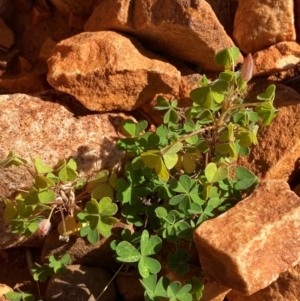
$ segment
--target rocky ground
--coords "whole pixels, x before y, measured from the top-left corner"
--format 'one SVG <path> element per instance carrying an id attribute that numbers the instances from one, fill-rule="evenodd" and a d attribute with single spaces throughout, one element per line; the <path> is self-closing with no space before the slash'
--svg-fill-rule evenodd
<path id="1" fill-rule="evenodd" d="M 214 0 L 190 1 L 169 0 L 165 1 L 125 0 L 108 1 L 94 0 L 85 1 L 77 0 L 0 0 L 0 158 L 5 157 L 12 148 L 21 156 L 40 156 L 46 164 L 54 165 L 62 157 L 75 157 L 82 174 L 89 175 L 94 168 L 112 168 L 122 161 L 122 153 L 115 150 L 115 142 L 121 136 L 120 123 L 127 118 L 146 119 L 155 127 L 161 120 L 161 116 L 153 111 L 157 95 L 162 94 L 168 99 L 177 98 L 182 106 L 189 104 L 189 92 L 204 73 L 212 79 L 218 76 L 219 67 L 215 64 L 213 58 L 216 52 L 226 47 L 238 46 L 243 54 L 252 53 L 254 61 L 254 79 L 250 82 L 246 97 L 249 102 L 273 81 L 277 87 L 275 106 L 281 110 L 274 123 L 260 133 L 260 144 L 253 149 L 249 158 L 239 161 L 265 180 L 270 201 L 275 207 L 270 223 L 276 231 L 270 231 L 265 248 L 259 256 L 268 262 L 268 254 L 277 246 L 280 250 L 276 253 L 282 260 L 273 259 L 272 272 L 259 269 L 253 262 L 255 250 L 241 239 L 236 241 L 243 246 L 229 246 L 224 237 L 215 237 L 217 246 L 205 245 L 206 249 L 218 248 L 220 259 L 226 253 L 237 267 L 246 247 L 249 251 L 248 269 L 261 271 L 256 281 L 235 271 L 229 281 L 220 271 L 217 258 L 213 264 L 204 256 L 207 266 L 219 284 L 214 281 L 207 281 L 203 301 L 227 301 L 299 300 L 299 266 L 300 250 L 295 247 L 299 227 L 293 218 L 283 218 L 278 215 L 280 205 L 289 194 L 290 206 L 284 208 L 297 220 L 299 213 L 299 199 L 292 191 L 299 184 L 300 132 L 299 124 L 300 104 L 300 47 L 297 41 L 300 31 L 299 1 Z M 95 298 L 111 277 L 110 271 L 115 271 L 118 267 L 109 252 L 108 241 L 103 240 L 91 248 L 83 239 L 74 237 L 66 245 L 58 241 L 55 229 L 44 240 L 36 236 L 28 239 L 12 236 L 0 216 L 0 283 L 39 295 L 48 301 L 61 291 L 67 292 L 71 301 L 76 293 L 79 300 L 87 300 L 91 292 Z M 47 286 L 41 283 L 39 290 L 29 271 L 26 247 L 30 248 L 33 260 L 42 263 L 52 254 L 62 254 L 67 250 L 74 262 L 65 278 L 52 279 Z M 121 273 L 102 300 L 142 301 L 143 292 L 136 277 Z M 3 199 L 12 195 L 17 187 L 29 185 L 30 178 L 26 171 L 13 169 L 9 171 L 0 170 L 0 215 L 4 209 Z M 243 207 L 234 227 L 243 228 L 242 236 L 253 232 L 251 243 L 259 238 L 252 224 L 244 227 Z M 295 226 L 294 236 L 284 240 L 283 223 L 288 230 Z M 200 240 L 210 233 L 210 223 L 198 233 Z M 95 280 L 101 284 L 95 292 L 89 287 L 96 287 Z M 125 225 L 115 228 L 116 237 Z M 227 222 L 218 226 L 223 228 L 231 224 Z M 83 275 L 90 283 L 82 283 Z M 199 265 L 197 252 L 194 261 Z M 74 291 L 81 284 L 84 289 Z M 97 254 L 100 245 L 103 253 Z M 237 286 L 241 281 L 246 287 Z M 238 61 L 244 62 L 242 54 Z"/>

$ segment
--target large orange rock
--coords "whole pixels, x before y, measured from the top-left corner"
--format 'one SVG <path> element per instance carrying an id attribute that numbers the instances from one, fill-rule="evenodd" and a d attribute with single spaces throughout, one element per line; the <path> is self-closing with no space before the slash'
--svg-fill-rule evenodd
<path id="1" fill-rule="evenodd" d="M 228 301 L 295 301 L 300 300 L 300 291 L 299 287 L 300 275 L 300 266 L 298 265 L 281 274 L 278 279 L 266 288 L 260 291 L 249 296 L 245 296 L 241 295 L 235 291 L 231 291 L 227 296 Z"/>
<path id="2" fill-rule="evenodd" d="M 133 110 L 151 98 L 158 93 L 167 94 L 177 93 L 179 88 L 180 80 L 180 72 L 174 67 L 165 61 L 159 56 L 145 49 L 135 38 L 114 32 L 110 31 L 103 31 L 101 32 L 88 32 L 77 35 L 58 43 L 54 49 L 53 54 L 48 61 L 49 71 L 47 78 L 49 83 L 56 89 L 70 94 L 74 96 L 86 107 L 91 110 L 102 111 L 120 110 L 127 111 Z"/>
<path id="3" fill-rule="evenodd" d="M 239 4 L 236 13 L 234 23 L 234 31 L 233 36 L 239 48 L 246 53 L 253 53 L 268 47 L 279 42 L 286 41 L 296 41 L 296 33 L 294 25 L 294 1 L 292 0 L 281 1 L 273 0 L 239 0 Z"/>
<path id="4" fill-rule="evenodd" d="M 269 126 L 261 126 L 258 132 L 258 145 L 251 148 L 250 155 L 246 158 L 240 158 L 238 163 L 245 166 L 261 178 L 268 179 L 280 179 L 288 181 L 298 163 L 300 155 L 300 129 L 299 125 L 300 105 L 300 96 L 296 91 L 289 87 L 281 84 L 276 84 L 276 91 L 274 103 L 275 108 L 280 110 L 276 117 Z M 248 95 L 246 97 L 246 102 L 256 102 L 256 96 L 264 91 L 272 83 L 263 78 L 255 78 L 250 84 Z"/>
<path id="5" fill-rule="evenodd" d="M 20 94 L 4 95 L 0 96 L 0 160 L 7 156 L 11 149 L 17 155 L 31 162 L 31 158 L 40 157 L 45 164 L 55 166 L 59 160 L 72 157 L 77 161 L 78 169 L 81 175 L 86 177 L 99 169 L 112 169 L 120 164 L 124 156 L 123 152 L 119 151 L 116 146 L 119 128 L 122 121 L 130 117 L 122 113 L 92 114 L 71 96 L 57 91 L 47 91 L 34 96 Z M 0 168 L 0 216 L 2 216 L 4 208 L 3 199 L 10 196 L 17 190 L 31 185 L 32 177 L 25 167 L 11 167 L 6 169 Z M 15 246 L 26 242 L 24 238 L 16 238 L 0 218 L 0 249 Z M 27 245 L 33 245 L 30 241 Z M 35 236 L 39 241 L 39 237 Z"/>
<path id="6" fill-rule="evenodd" d="M 298 43 L 291 41 L 293 42 L 280 42 L 276 44 L 271 46 L 268 48 L 257 52 L 253 55 L 254 67 L 254 76 L 259 75 L 270 74 L 293 68 L 300 60 L 300 46 Z"/>
<path id="7" fill-rule="evenodd" d="M 201 265 L 205 273 L 210 276 L 219 284 L 233 289 L 241 294 L 250 295 L 266 287 L 276 280 L 281 273 L 294 266 L 300 261 L 300 247 L 299 243 L 300 237 L 300 198 L 290 190 L 289 186 L 285 181 L 277 180 L 269 180 L 261 183 L 251 196 L 240 202 L 234 207 L 216 218 L 204 222 L 195 231 L 194 238 L 199 254 Z"/>
<path id="8" fill-rule="evenodd" d="M 85 31 L 114 30 L 128 32 L 138 37 L 149 48 L 155 49 L 180 59 L 197 64 L 206 70 L 223 70 L 214 63 L 214 56 L 221 49 L 234 46 L 234 44 L 223 28 L 211 7 L 206 1 L 202 1 L 156 0 L 117 0 L 112 2 L 106 1 L 101 1 L 85 25 Z"/>

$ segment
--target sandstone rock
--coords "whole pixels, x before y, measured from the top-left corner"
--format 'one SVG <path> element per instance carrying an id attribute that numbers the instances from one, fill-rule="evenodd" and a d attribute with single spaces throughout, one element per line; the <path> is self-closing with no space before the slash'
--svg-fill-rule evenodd
<path id="1" fill-rule="evenodd" d="M 77 15 L 80 15 L 88 17 L 92 12 L 94 7 L 95 6 L 101 1 L 99 0 L 88 0 L 84 1 L 80 0 L 50 0 L 50 1 L 60 12 L 68 14 L 71 12 Z"/>
<path id="2" fill-rule="evenodd" d="M 254 64 L 254 76 L 268 74 L 278 72 L 289 69 L 293 68 L 300 60 L 300 45 L 295 42 L 281 42 L 271 46 L 267 49 L 256 52 L 253 56 Z"/>
<path id="3" fill-rule="evenodd" d="M 300 246 L 297 242 L 300 238 L 300 198 L 290 190 L 289 186 L 285 181 L 277 180 L 269 180 L 261 183 L 257 190 L 248 198 L 240 202 L 236 206 L 214 219 L 206 221 L 197 228 L 194 234 L 195 241 L 199 254 L 201 266 L 206 274 L 210 276 L 219 284 L 233 289 L 241 294 L 250 295 L 266 287 L 278 278 L 279 274 L 296 265 L 300 259 Z"/>
<path id="4" fill-rule="evenodd" d="M 298 265 L 281 274 L 278 279 L 266 288 L 260 291 L 249 296 L 245 296 L 241 295 L 234 291 L 231 291 L 227 296 L 228 301 L 288 301 L 295 301 L 300 300 L 299 279 L 300 281 L 300 266 Z"/>
<path id="5" fill-rule="evenodd" d="M 29 94 L 33 93 L 37 93 L 51 88 L 47 82 L 45 77 L 45 73 L 40 69 L 33 69 L 30 73 L 26 73 L 22 72 L 21 74 L 17 75 L 8 76 L 4 76 L 0 78 L 0 90 L 8 91 L 6 93 L 25 93 Z"/>
<path id="6" fill-rule="evenodd" d="M 0 283 L 0 301 L 8 301 L 8 299 L 6 299 L 4 295 L 9 292 L 12 292 L 13 290 L 13 289 L 5 284 Z"/>
<path id="7" fill-rule="evenodd" d="M 21 71 L 20 73 L 22 74 L 26 74 L 30 72 L 32 69 L 32 65 L 28 60 L 21 56 L 19 56 L 18 59 Z"/>
<path id="8" fill-rule="evenodd" d="M 51 12 L 42 8 L 43 7 L 38 6 L 34 6 L 32 12 L 32 23 L 35 25 L 51 17 Z"/>
<path id="9" fill-rule="evenodd" d="M 145 290 L 141 284 L 138 276 L 130 275 L 117 275 L 115 279 L 115 282 L 118 289 L 119 293 L 122 298 L 123 301 L 137 301 L 144 300 L 144 294 Z"/>
<path id="10" fill-rule="evenodd" d="M 91 110 L 101 111 L 120 110 L 130 111 L 134 109 L 158 93 L 177 93 L 180 80 L 180 72 L 174 67 L 162 60 L 162 58 L 143 48 L 141 44 L 134 38 L 113 32 L 105 31 L 100 32 L 88 33 L 82 33 L 78 35 L 60 42 L 55 48 L 52 57 L 48 60 L 49 72 L 47 78 L 49 83 L 56 89 L 70 94 L 74 96 L 86 107 Z"/>
<path id="11" fill-rule="evenodd" d="M 294 90 L 286 86 L 276 83 L 276 93 L 274 105 L 279 111 L 275 119 L 269 126 L 261 127 L 258 132 L 258 144 L 252 148 L 248 158 L 240 158 L 239 163 L 250 169 L 261 178 L 270 179 L 281 179 L 287 181 L 294 170 L 300 154 L 300 130 L 299 125 L 300 103 L 300 95 Z M 246 97 L 246 101 L 251 102 L 255 102 L 256 96 L 264 91 L 271 83 L 264 79 L 256 78 L 250 85 L 250 91 Z"/>
<path id="12" fill-rule="evenodd" d="M 14 35 L 13 33 L 4 22 L 4 21 L 1 17 L 0 20 L 0 48 L 2 48 L 7 49 L 7 50 L 11 48 L 11 47 L 14 43 Z"/>
<path id="13" fill-rule="evenodd" d="M 187 66 L 183 63 L 181 63 L 176 60 L 170 60 L 170 63 L 176 67 L 180 71 L 181 75 L 181 80 L 180 82 L 178 95 L 174 96 L 175 95 L 161 95 L 163 94 L 156 95 L 143 104 L 138 108 L 139 114 L 141 111 L 143 118 L 147 120 L 149 124 L 153 124 L 158 125 L 162 124 L 165 111 L 159 111 L 154 109 L 155 106 L 157 106 L 157 97 L 162 96 L 170 102 L 176 98 L 178 101 L 178 107 L 190 107 L 192 103 L 190 96 L 191 90 L 197 88 L 200 81 L 202 77 L 202 75 L 193 70 Z"/>
<path id="14" fill-rule="evenodd" d="M 233 26 L 234 16 L 233 12 L 235 12 L 237 8 L 237 2 L 230 0 L 206 0 L 209 4 L 213 10 L 217 17 L 217 18 L 224 28 L 228 36 L 232 37 L 233 31 Z"/>
<path id="15" fill-rule="evenodd" d="M 0 0 L 0 18 L 2 18 L 6 20 L 10 18 L 14 12 L 15 8 L 14 2 L 10 0 Z"/>
<path id="16" fill-rule="evenodd" d="M 110 270 L 117 269 L 121 265 L 115 261 L 115 252 L 111 249 L 110 244 L 114 239 L 121 240 L 121 233 L 123 229 L 130 229 L 130 231 L 134 231 L 133 230 L 132 226 L 120 222 L 113 226 L 112 231 L 112 235 L 108 238 L 101 238 L 98 243 L 94 244 L 90 244 L 85 239 L 75 236 L 70 236 L 70 240 L 67 243 L 59 240 L 59 235 L 56 230 L 48 235 L 45 241 L 42 252 L 41 257 L 42 262 L 48 262 L 48 258 L 52 255 L 61 256 L 67 252 L 71 256 L 72 264 L 82 264 L 80 265 L 99 267 Z"/>
<path id="17" fill-rule="evenodd" d="M 67 268 L 67 273 L 53 275 L 48 284 L 46 292 L 46 301 L 59 300 L 71 301 L 76 300 L 86 300 L 95 301 L 112 277 L 112 275 L 107 271 L 103 269 L 94 267 L 86 267 L 82 265 L 69 265 Z M 114 283 L 111 283 L 105 292 L 101 297 L 101 301 L 117 301 L 116 289 Z"/>
<path id="18" fill-rule="evenodd" d="M 92 114 L 87 110 L 71 96 L 55 91 L 48 91 L 34 96 L 18 94 L 0 96 L 0 105 L 1 109 L 0 118 L 0 158 L 5 158 L 11 149 L 17 154 L 30 162 L 31 158 L 40 157 L 44 163 L 53 166 L 57 164 L 60 159 L 72 157 L 77 161 L 79 172 L 83 175 L 91 174 L 95 170 L 107 168 L 111 169 L 121 163 L 124 154 L 116 148 L 115 144 L 118 137 L 118 128 L 120 124 L 128 116 L 120 113 L 102 114 Z M 29 173 L 23 168 L 12 168 L 0 170 L 0 216 L 2 216 L 3 208 L 3 198 L 9 196 L 19 188 L 28 186 L 32 179 Z M 1 220 L 0 225 L 0 248 L 6 248 L 16 245 L 24 239 L 17 240 L 10 232 L 6 225 Z"/>
<path id="19" fill-rule="evenodd" d="M 219 50 L 235 45 L 227 35 L 210 6 L 206 1 L 189 1 L 169 0 L 165 1 L 151 0 L 138 0 L 134 1 L 122 0 L 117 0 L 112 3 L 105 1 L 100 2 L 85 26 L 85 31 L 114 30 L 123 31 L 135 35 L 144 42 L 147 48 L 152 48 L 168 54 L 177 58 L 200 65 L 203 68 L 209 70 L 221 70 L 214 62 L 214 56 Z"/>
<path id="20" fill-rule="evenodd" d="M 45 41 L 43 43 L 40 50 L 39 57 L 41 59 L 46 63 L 49 58 L 51 55 L 54 49 L 57 44 L 58 43 L 51 38 L 52 37 L 47 37 Z"/>
<path id="21" fill-rule="evenodd" d="M 239 4 L 236 13 L 234 23 L 234 31 L 233 36 L 239 48 L 246 53 L 253 53 L 268 47 L 279 42 L 286 41 L 294 41 L 296 38 L 296 34 L 294 26 L 294 1 L 292 0 L 283 1 L 269 0 L 239 0 Z"/>

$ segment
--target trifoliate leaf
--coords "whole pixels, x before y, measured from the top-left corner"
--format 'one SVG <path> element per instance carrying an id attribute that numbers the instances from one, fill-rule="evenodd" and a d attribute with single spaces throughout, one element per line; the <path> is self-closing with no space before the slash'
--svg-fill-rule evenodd
<path id="1" fill-rule="evenodd" d="M 36 172 L 37 173 L 41 174 L 48 173 L 52 172 L 53 170 L 50 166 L 46 165 L 45 166 L 39 157 L 36 157 L 34 161 L 34 165 Z"/>

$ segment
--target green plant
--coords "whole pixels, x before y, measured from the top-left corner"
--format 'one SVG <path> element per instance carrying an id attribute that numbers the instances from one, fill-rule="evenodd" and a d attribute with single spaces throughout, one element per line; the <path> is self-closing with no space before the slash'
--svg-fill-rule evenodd
<path id="1" fill-rule="evenodd" d="M 12 301 L 35 301 L 35 298 L 33 294 L 26 292 L 18 291 L 20 292 L 9 292 L 5 294 L 5 298 Z"/>
<path id="2" fill-rule="evenodd" d="M 71 263 L 71 259 L 69 254 L 66 254 L 61 257 L 63 258 L 58 259 L 53 255 L 52 254 L 49 258 L 49 263 L 47 264 L 43 264 L 41 267 L 40 265 L 36 263 L 32 265 L 31 270 L 34 280 L 37 281 L 44 282 L 51 276 L 58 273 L 65 273 L 66 271 L 66 266 Z"/>
<path id="3" fill-rule="evenodd" d="M 186 279 L 186 283 L 171 281 L 161 273 L 161 264 L 156 258 L 166 241 L 176 244 L 176 251 L 168 256 L 168 269 L 174 271 L 179 276 L 187 275 L 190 267 L 189 255 L 181 246 L 183 241 L 187 241 L 191 248 L 194 229 L 204 221 L 217 216 L 230 208 L 252 192 L 258 183 L 258 179 L 252 172 L 237 164 L 238 156 L 248 156 L 251 146 L 258 143 L 257 134 L 260 125 L 268 125 L 275 116 L 277 111 L 273 106 L 275 94 L 275 85 L 270 85 L 265 92 L 257 96 L 257 102 L 244 103 L 243 97 L 252 74 L 253 64 L 251 56 L 247 57 L 240 71 L 234 70 L 240 51 L 235 47 L 220 51 L 216 56 L 216 63 L 225 67 L 217 79 L 211 82 L 204 74 L 198 88 L 191 91 L 192 106 L 186 109 L 180 108 L 177 100 L 170 101 L 158 96 L 156 110 L 165 111 L 163 122 L 154 132 L 147 130 L 148 125 L 146 121 L 124 120 L 123 127 L 127 137 L 118 140 L 118 147 L 126 153 L 127 159 L 123 174 L 118 178 L 116 174 L 103 170 L 91 179 L 83 179 L 78 176 L 76 163 L 73 159 L 61 161 L 55 169 L 43 164 L 39 158 L 35 159 L 32 169 L 27 167 L 33 178 L 33 184 L 29 189 L 21 190 L 14 200 L 6 200 L 5 221 L 12 225 L 12 232 L 28 235 L 36 230 L 42 234 L 48 231 L 51 217 L 56 208 L 60 211 L 62 220 L 58 227 L 61 238 L 67 240 L 69 235 L 86 236 L 91 243 L 96 243 L 101 237 L 110 237 L 113 225 L 119 220 L 115 217 L 118 211 L 134 229 L 134 233 L 124 229 L 121 241 L 114 240 L 110 245 L 116 253 L 116 259 L 124 265 L 136 267 L 141 277 L 141 283 L 145 289 L 145 299 L 155 301 L 164 299 L 184 301 L 199 300 L 202 294 L 203 286 L 199 278 Z M 12 152 L 0 163 L 3 167 L 28 165 L 27 161 L 16 156 Z M 47 268 L 35 271 L 39 277 L 47 276 Z"/>

